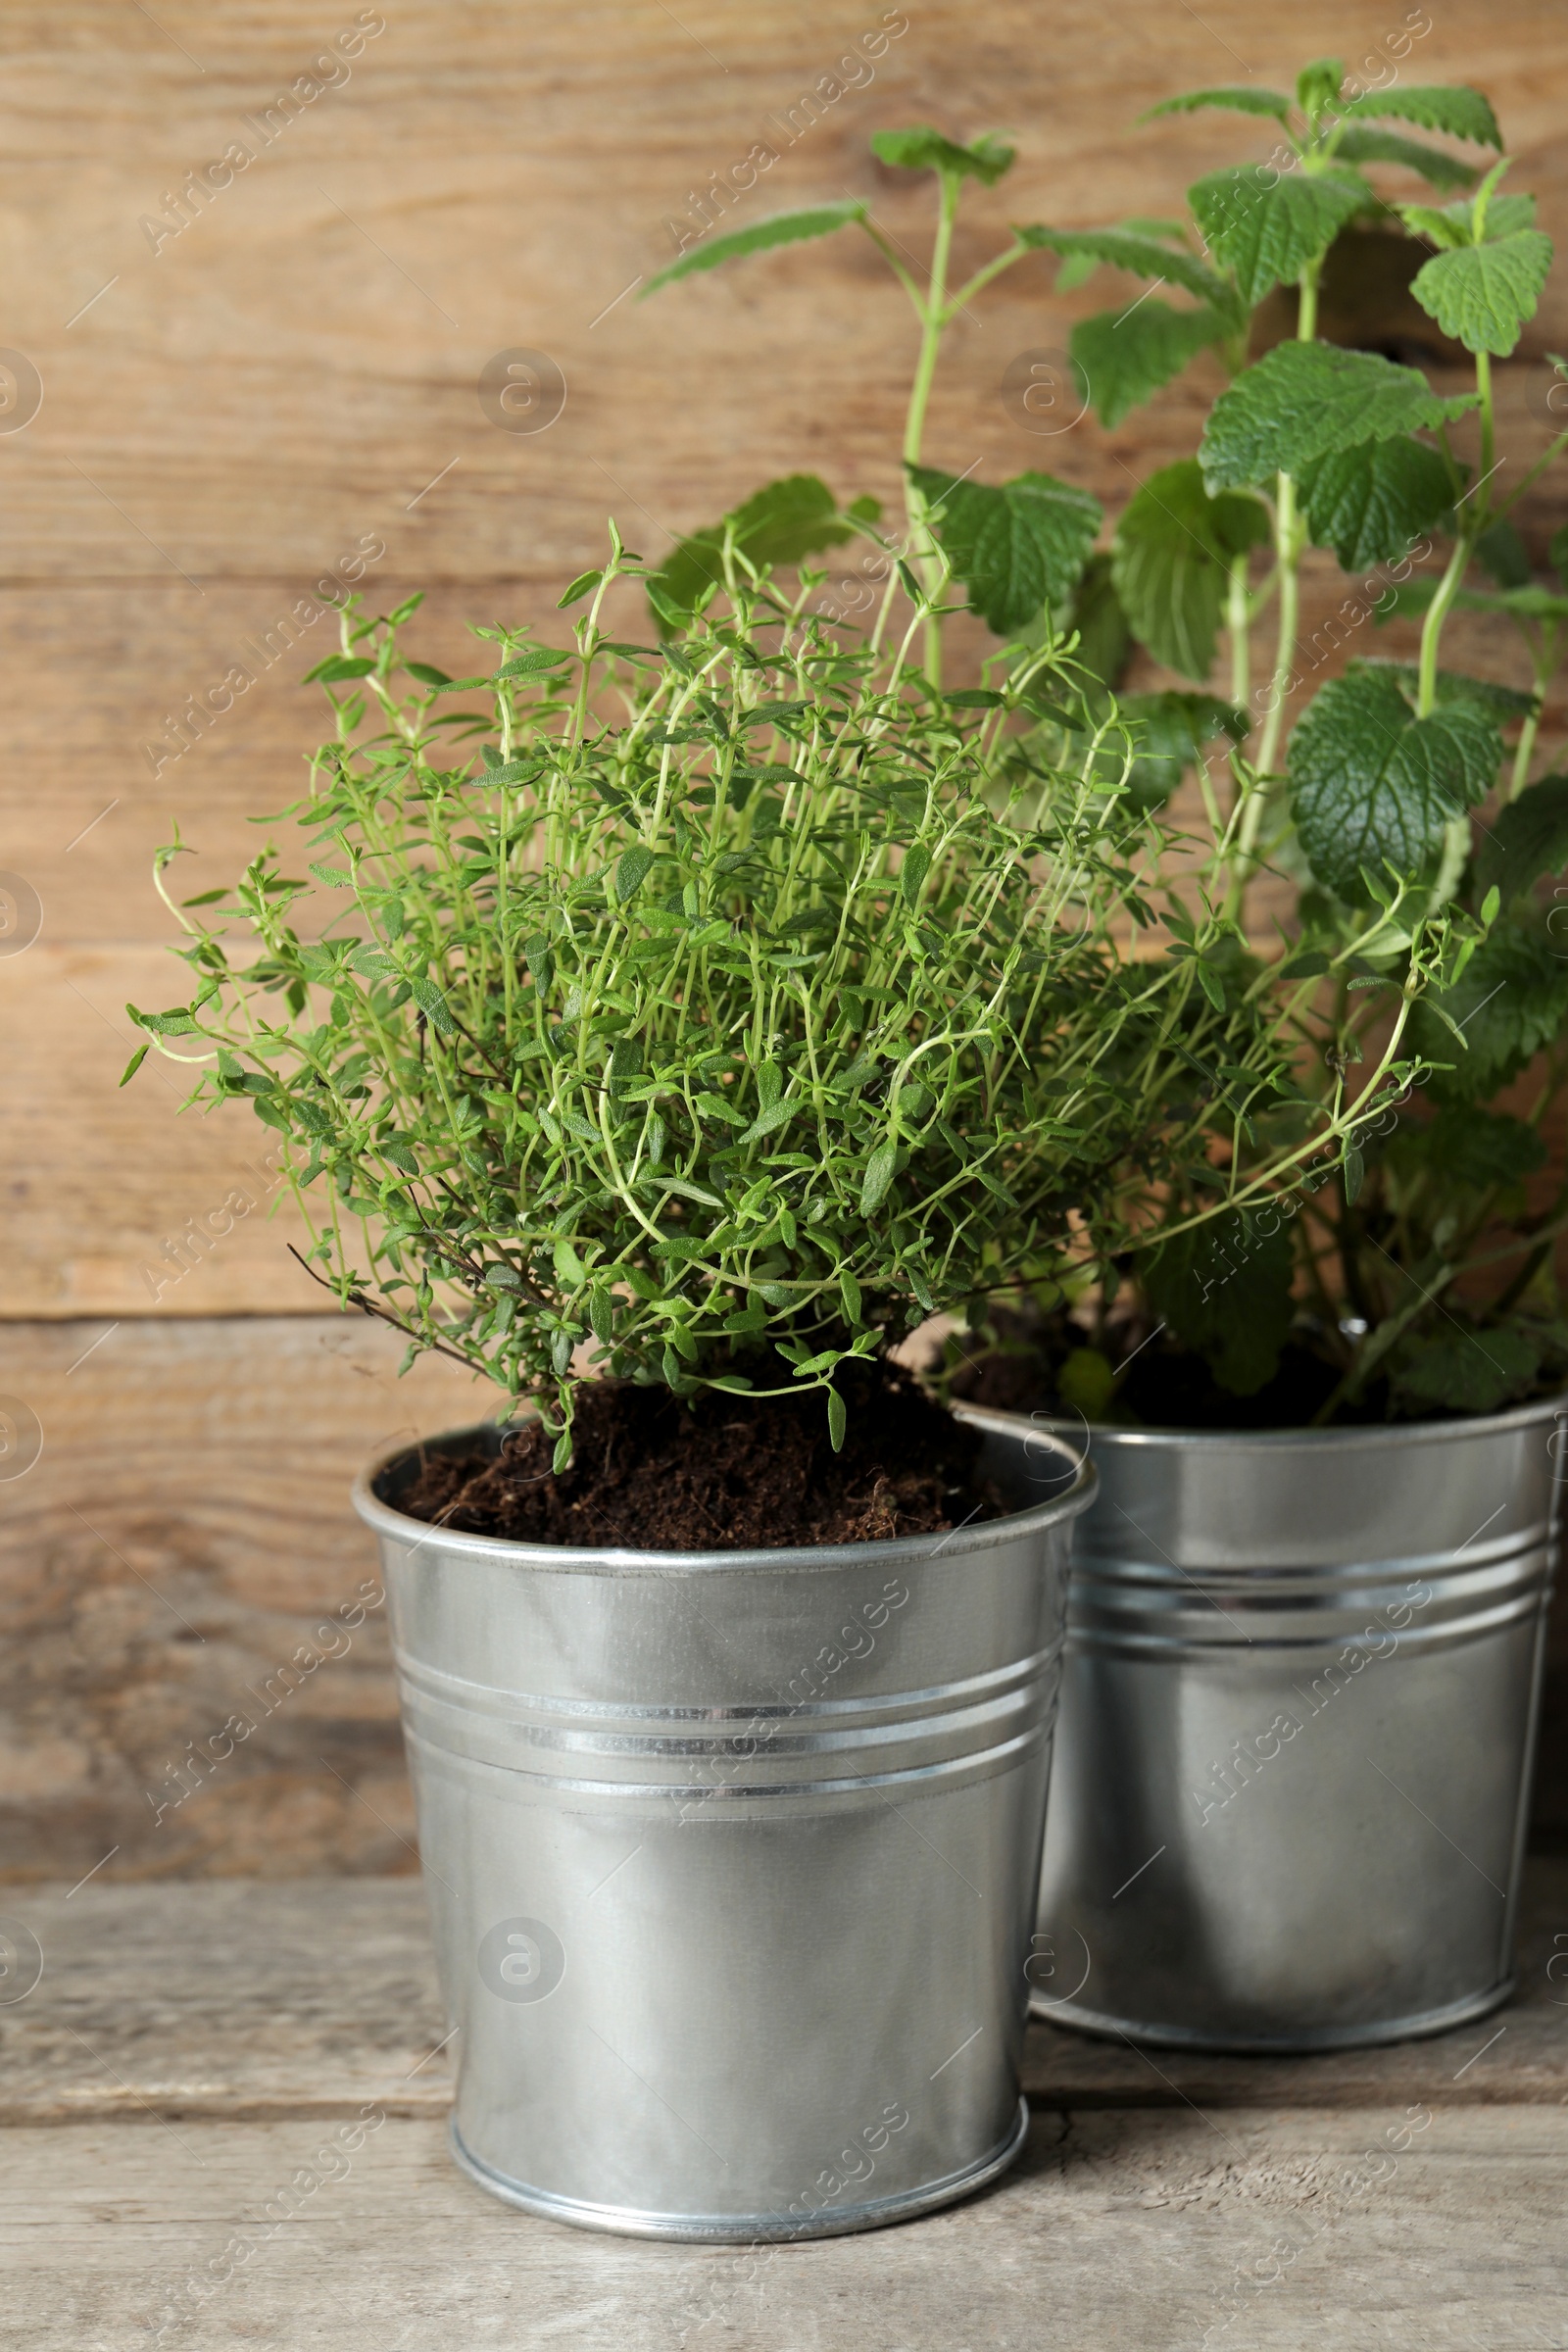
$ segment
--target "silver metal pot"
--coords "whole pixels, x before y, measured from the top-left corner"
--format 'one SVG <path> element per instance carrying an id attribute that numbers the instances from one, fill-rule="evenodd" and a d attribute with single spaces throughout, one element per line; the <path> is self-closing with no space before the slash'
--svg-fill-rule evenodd
<path id="1" fill-rule="evenodd" d="M 379 1536 L 440 1973 L 459 2061 L 452 2145 L 463 2168 L 501 2198 L 555 2219 L 648 2236 L 736 2242 L 830 2234 L 904 2219 L 969 2192 L 1011 2161 L 1027 2128 L 1019 2082 L 1029 1950 L 1061 1650 L 1069 1522 L 1092 1500 L 1095 1474 L 1059 1444 L 1029 1446 L 1007 1421 L 984 1415 L 984 1469 L 1019 1506 L 1015 1514 L 939 1536 L 824 1548 L 693 1553 L 533 1546 L 437 1530 L 399 1511 L 417 1451 L 397 1455 L 356 1486 L 355 1506 Z M 443 1450 L 499 1444 L 492 1428 L 433 1441 Z"/>
<path id="2" fill-rule="evenodd" d="M 1102 1489 L 1079 1530 L 1071 1583 L 1068 1646 L 1042 1877 L 1033 2007 L 1054 2022 L 1174 2045 L 1246 2051 L 1319 2051 L 1442 2031 L 1493 2009 L 1512 1988 L 1512 1940 L 1559 1515 L 1557 1461 L 1568 1404 L 1548 1401 L 1485 1418 L 1396 1427 L 1255 1434 L 1185 1434 L 1095 1428 L 1090 1446 Z"/>

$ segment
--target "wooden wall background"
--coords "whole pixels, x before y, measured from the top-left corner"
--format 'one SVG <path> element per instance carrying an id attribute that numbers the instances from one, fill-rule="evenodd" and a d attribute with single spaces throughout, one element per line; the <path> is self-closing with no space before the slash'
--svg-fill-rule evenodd
<path id="1" fill-rule="evenodd" d="M 186 893 L 230 876 L 258 841 L 251 819 L 291 798 L 318 712 L 299 674 L 327 651 L 328 617 L 264 669 L 248 649 L 358 548 L 382 547 L 365 581 L 377 608 L 425 587 L 428 656 L 460 667 L 463 620 L 540 615 L 600 550 L 607 512 L 650 554 L 769 477 L 808 465 L 842 489 L 892 495 L 911 322 L 870 249 L 847 238 L 636 300 L 636 284 L 673 251 L 667 221 L 761 140 L 785 149 L 740 216 L 848 191 L 870 196 L 891 234 L 919 243 L 927 197 L 871 163 L 871 130 L 927 118 L 961 137 L 1004 125 L 1021 150 L 1011 180 L 972 203 L 960 264 L 1011 218 L 1080 224 L 1166 210 L 1251 126 L 1218 116 L 1136 128 L 1142 107 L 1202 80 L 1285 81 L 1315 53 L 1361 61 L 1406 29 L 1405 80 L 1476 79 L 1490 92 L 1561 248 L 1568 225 L 1568 16 L 1550 0 L 1186 5 L 852 0 L 547 0 L 196 3 L 192 0 L 3 0 L 0 19 L 0 428 L 24 413 L 31 364 L 43 401 L 22 429 L 0 429 L 0 663 L 5 679 L 0 855 L 24 927 L 0 938 L 4 1238 L 0 1391 L 43 1450 L 25 1476 L 0 1478 L 0 1877 L 411 1868 L 410 1814 L 380 1616 L 269 1710 L 258 1692 L 374 1569 L 344 1494 L 357 1461 L 399 1431 L 461 1420 L 477 1400 L 450 1366 L 395 1383 L 396 1350 L 366 1325 L 321 1317 L 265 1199 L 267 1131 L 241 1115 L 180 1120 L 178 1079 L 156 1064 L 117 1091 L 133 1041 L 122 1004 L 168 1002 L 170 927 L 149 865 L 172 819 L 197 852 L 180 873 Z M 1063 345 L 1069 317 L 1109 299 L 1102 284 L 1060 301 L 1045 262 L 1022 267 L 956 331 L 928 440 L 934 458 L 1004 473 L 1043 463 L 1117 504 L 1137 471 L 1190 450 L 1211 386 L 1201 369 L 1111 433 L 1090 420 L 1045 444 L 1010 421 L 997 387 L 1015 352 Z M 1502 383 L 1503 451 L 1522 466 L 1548 436 L 1546 350 L 1568 348 L 1568 268 Z M 534 436 L 495 429 L 477 397 L 484 363 L 517 347 L 550 354 L 568 387 L 559 421 Z M 147 231 L 188 173 L 242 137 L 258 156 L 174 236 Z M 148 759 L 180 706 L 246 662 L 258 678 L 179 758 Z M 878 26 L 886 52 L 789 144 L 789 112 Z M 167 1245 L 239 1190 L 257 1205 L 173 1281 Z M 181 1805 L 174 1767 L 239 1712 L 255 1731 Z M 256 120 L 313 72 L 327 86 L 262 143 Z M 1544 1829 L 1568 1836 L 1568 1758 L 1553 1755 L 1544 1789 Z M 1310 582 L 1309 631 L 1345 592 L 1326 559 Z"/>

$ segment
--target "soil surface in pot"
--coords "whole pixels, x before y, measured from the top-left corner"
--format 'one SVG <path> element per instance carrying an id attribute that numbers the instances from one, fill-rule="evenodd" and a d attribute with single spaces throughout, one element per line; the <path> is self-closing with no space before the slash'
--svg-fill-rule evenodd
<path id="1" fill-rule="evenodd" d="M 596 1379 L 577 1389 L 573 1462 L 558 1476 L 550 1468 L 554 1442 L 535 1421 L 509 1432 L 499 1458 L 429 1453 L 398 1506 L 412 1516 L 460 1531 L 517 1541 L 573 1546 L 694 1551 L 845 1544 L 936 1532 L 1006 1512 L 1006 1499 L 975 1477 L 980 1438 L 938 1406 L 912 1382 L 888 1369 L 857 1382 L 848 1392 L 849 1418 L 844 1449 L 833 1453 L 821 1394 L 752 1400 L 705 1390 L 688 1403 L 664 1390 Z"/>

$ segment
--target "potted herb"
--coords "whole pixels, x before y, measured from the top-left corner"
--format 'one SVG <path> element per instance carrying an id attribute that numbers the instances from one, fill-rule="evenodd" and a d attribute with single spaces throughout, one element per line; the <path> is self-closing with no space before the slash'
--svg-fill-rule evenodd
<path id="1" fill-rule="evenodd" d="M 1083 392 L 1110 424 L 1210 347 L 1229 372 L 1193 457 L 1152 474 L 1115 521 L 1106 582 L 1137 644 L 1198 687 L 1228 655 L 1236 859 L 1217 885 L 1249 937 L 1236 970 L 1285 1005 L 1301 1102 L 1253 1108 L 1238 1156 L 1273 1154 L 1311 1106 L 1341 1105 L 1399 1021 L 1423 924 L 1444 911 L 1486 932 L 1460 977 L 1410 1006 L 1401 1046 L 1426 1065 L 1416 1086 L 1379 1078 L 1332 1167 L 1323 1154 L 1262 1211 L 1243 1209 L 1118 1260 L 1093 1291 L 1039 1287 L 949 1351 L 956 1390 L 1092 1428 L 1102 1494 L 1083 1531 L 1040 1917 L 1059 1961 L 1043 2006 L 1064 2021 L 1211 2046 L 1326 2047 L 1444 2029 L 1506 1997 L 1556 1525 L 1554 1465 L 1568 1341 L 1552 1261 L 1568 1204 L 1546 1144 L 1568 1070 L 1568 962 L 1544 887 L 1568 860 L 1568 779 L 1549 771 L 1537 737 L 1568 612 L 1568 535 L 1541 528 L 1531 495 L 1568 436 L 1529 450 L 1500 442 L 1493 368 L 1516 352 L 1553 258 L 1528 196 L 1510 191 L 1493 111 L 1472 88 L 1356 87 L 1328 60 L 1305 69 L 1292 97 L 1254 87 L 1190 92 L 1153 111 L 1234 110 L 1257 120 L 1273 153 L 1200 177 L 1185 223 L 1022 233 L 1079 273 L 1096 263 L 1178 289 L 1081 321 L 1071 333 Z M 1445 626 L 1466 609 L 1518 627 L 1528 685 L 1446 669 Z M 1354 582 L 1331 622 L 1307 636 L 1298 587 L 1308 546 L 1331 552 Z M 1420 621 L 1411 661 L 1378 659 L 1355 633 L 1404 615 Z M 1349 639 L 1349 661 L 1287 722 L 1288 703 Z M 1356 298 L 1366 284 L 1408 288 L 1400 318 Z M 1438 379 L 1385 355 L 1412 348 L 1412 316 Z M 1275 632 L 1261 675 L 1252 666 L 1257 625 Z M 1168 1212 L 1182 1224 L 1199 1194 L 1176 1192 Z"/>
<path id="2" fill-rule="evenodd" d="M 1539 886 L 1568 859 L 1568 781 L 1536 773 L 1538 727 L 1568 607 L 1568 539 L 1552 539 L 1543 581 L 1516 519 L 1564 439 L 1536 455 L 1498 449 L 1492 368 L 1516 350 L 1552 260 L 1529 198 L 1509 191 L 1492 108 L 1473 88 L 1356 87 L 1332 59 L 1306 67 L 1293 95 L 1251 86 L 1186 93 L 1154 113 L 1241 112 L 1273 142 L 1267 159 L 1209 172 L 1190 190 L 1190 218 L 1073 229 L 1029 222 L 952 291 L 954 225 L 964 183 L 996 184 L 1011 157 L 995 139 L 961 147 L 930 129 L 880 135 L 882 163 L 935 172 L 941 198 L 929 270 L 913 269 L 856 199 L 753 226 L 682 256 L 669 277 L 791 239 L 857 227 L 877 241 L 918 314 L 921 339 L 906 435 L 906 555 L 931 589 L 952 575 L 995 629 L 1066 642 L 1102 690 L 1041 714 L 1036 757 L 1109 763 L 1157 818 L 1125 899 L 1151 958 L 1192 958 L 1213 1004 L 1245 1003 L 1275 1024 L 1287 1071 L 1259 1090 L 1198 1052 L 1192 1075 L 1231 1130 L 1126 1248 L 1039 1278 L 948 1345 L 949 1391 L 1092 1433 L 1102 1495 L 1084 1522 L 1042 1903 L 1041 2008 L 1071 2023 L 1238 2047 L 1323 2046 L 1442 2029 L 1505 1997 L 1555 1531 L 1552 1426 L 1568 1361 L 1550 1256 L 1568 1202 L 1531 1188 L 1567 1064 L 1568 968 Z M 1074 402 L 1112 426 L 1207 351 L 1227 374 L 1196 454 L 1140 484 L 1095 555 L 1101 513 L 1077 486 L 1032 470 L 995 488 L 925 463 L 926 402 L 945 325 L 997 275 L 1056 255 L 1063 291 L 1103 268 L 1145 286 L 1071 329 Z M 1513 619 L 1529 649 L 1529 689 L 1444 668 L 1445 623 L 1465 607 Z M 1291 699 L 1365 622 L 1419 614 L 1413 662 L 1352 657 L 1286 729 Z M 1300 627 L 1300 566 L 1310 544 L 1357 577 L 1330 624 Z M 1184 683 L 1112 699 L 1134 642 Z M 858 607 L 876 556 L 827 590 L 829 610 Z M 671 567 L 675 586 L 704 564 L 701 534 Z M 1170 797 L 1186 773 L 1198 808 L 1178 825 Z M 941 613 L 931 615 L 926 668 L 939 677 Z"/>
<path id="3" fill-rule="evenodd" d="M 690 599 L 619 545 L 561 600 L 583 611 L 569 649 L 492 629 L 486 673 L 457 680 L 403 649 L 416 599 L 381 620 L 345 610 L 341 651 L 317 670 L 337 713 L 299 808 L 300 861 L 261 854 L 236 887 L 178 906 L 192 986 L 183 1005 L 136 1017 L 154 1048 L 202 1064 L 197 1100 L 245 1102 L 276 1132 L 312 1235 L 302 1262 L 337 1298 L 494 1378 L 499 1419 L 403 1451 L 361 1482 L 357 1507 L 380 1537 L 442 1974 L 460 2051 L 454 2147 L 496 2194 L 561 2219 L 651 2234 L 741 2239 L 865 2228 L 958 2196 L 1009 2161 L 1025 2129 L 1017 2072 L 1061 1632 L 1067 1526 L 1094 1489 L 1071 1450 L 1002 1420 L 955 1421 L 890 1356 L 912 1324 L 1118 1245 L 1151 1182 L 1174 1195 L 1209 1155 L 1215 1103 L 1187 1077 L 1195 1056 L 1222 1061 L 1243 1096 L 1274 1082 L 1279 1041 L 1244 997 L 1211 997 L 1194 957 L 1141 963 L 1114 935 L 1148 818 L 1118 767 L 1044 759 L 1035 705 L 1089 718 L 1079 677 L 1041 643 L 996 687 L 942 694 L 914 659 L 936 602 L 907 564 L 893 572 L 900 621 L 864 640 L 810 615 L 814 575 L 785 595 L 735 523 L 707 538 Z M 645 583 L 667 636 L 655 645 L 610 635 L 627 581 Z"/>

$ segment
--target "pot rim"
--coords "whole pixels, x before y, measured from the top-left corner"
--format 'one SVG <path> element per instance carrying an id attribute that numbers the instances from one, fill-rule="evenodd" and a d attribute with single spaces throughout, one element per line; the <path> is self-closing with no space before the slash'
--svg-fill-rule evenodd
<path id="1" fill-rule="evenodd" d="M 1071 1484 L 1059 1494 L 1001 1517 L 947 1531 L 850 1544 L 692 1551 L 646 1550 L 611 1544 L 589 1547 L 543 1544 L 476 1535 L 416 1519 L 383 1500 L 374 1490 L 380 1478 L 415 1448 L 406 1442 L 363 1470 L 354 1481 L 351 1498 L 358 1516 L 379 1536 L 419 1548 L 435 1544 L 444 1555 L 488 1560 L 544 1571 L 662 1575 L 724 1571 L 749 1573 L 814 1572 L 886 1562 L 922 1563 L 944 1552 L 957 1558 L 1062 1525 L 1089 1509 L 1099 1487 L 1098 1472 L 1086 1456 L 1078 1456 L 1050 1430 L 1031 1426 L 1017 1416 L 965 1407 L 956 1417 L 997 1437 L 1026 1446 L 1032 1436 L 1067 1458 L 1054 1483 L 1071 1472 Z M 497 1428 L 496 1422 L 480 1422 L 442 1432 L 415 1444 L 438 1446 Z"/>
<path id="2" fill-rule="evenodd" d="M 1105 1439 L 1119 1446 L 1142 1447 L 1236 1447 L 1251 1450 L 1436 1443 L 1463 1436 L 1489 1436 L 1568 1414 L 1568 1391 L 1491 1414 L 1396 1423 L 1250 1430 L 1130 1427 L 1042 1412 L 1037 1416 L 959 1403 L 954 1408 L 957 1417 L 995 1425 L 1002 1423 L 1067 1440 L 1083 1437 L 1092 1445 Z"/>

